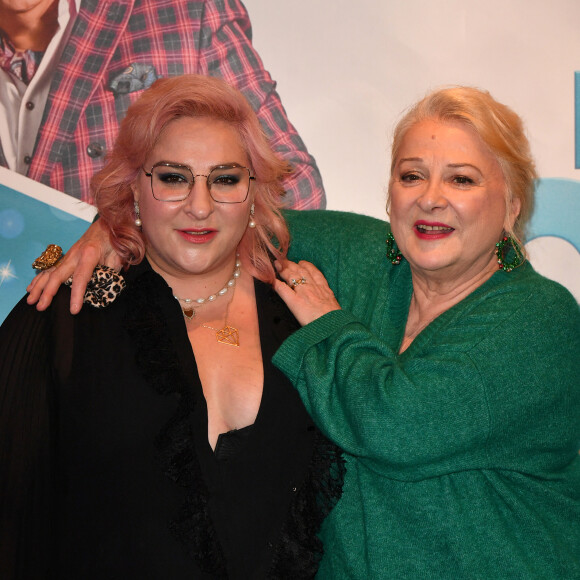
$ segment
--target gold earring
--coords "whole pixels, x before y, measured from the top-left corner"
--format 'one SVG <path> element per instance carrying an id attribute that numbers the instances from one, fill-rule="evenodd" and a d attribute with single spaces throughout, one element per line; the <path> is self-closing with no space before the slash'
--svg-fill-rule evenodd
<path id="1" fill-rule="evenodd" d="M 254 228 L 256 227 L 256 224 L 254 220 L 255 208 L 254 202 L 253 204 L 252 202 L 250 209 L 250 220 L 248 224 L 248 227 L 253 229 Z"/>

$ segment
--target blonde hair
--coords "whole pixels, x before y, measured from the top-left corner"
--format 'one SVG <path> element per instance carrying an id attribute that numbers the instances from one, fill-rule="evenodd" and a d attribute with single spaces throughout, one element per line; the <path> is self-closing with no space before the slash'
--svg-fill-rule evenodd
<path id="1" fill-rule="evenodd" d="M 134 207 L 132 186 L 163 129 L 173 120 L 186 117 L 204 117 L 223 121 L 235 128 L 250 162 L 251 169 L 256 178 L 252 185 L 256 227 L 246 229 L 239 246 L 240 255 L 248 257 L 252 276 L 271 283 L 276 276 L 270 259 L 285 257 L 289 241 L 289 233 L 281 212 L 283 191 L 281 179 L 291 172 L 289 164 L 278 157 L 269 145 L 254 111 L 241 93 L 220 79 L 193 74 L 158 80 L 130 107 L 120 126 L 118 137 L 103 169 L 93 177 L 91 188 L 100 216 L 108 228 L 112 245 L 126 266 L 140 262 L 145 255 L 145 242 L 140 230 L 134 224 Z"/>
<path id="2" fill-rule="evenodd" d="M 472 87 L 459 86 L 435 90 L 413 106 L 398 123 L 394 132 L 391 156 L 391 180 L 402 141 L 408 130 L 417 123 L 430 119 L 442 121 L 455 121 L 466 124 L 473 128 L 499 162 L 506 184 L 506 219 L 515 218 L 513 227 L 505 233 L 512 237 L 523 249 L 526 227 L 533 212 L 535 183 L 537 175 L 529 144 L 521 118 L 508 107 L 493 99 L 489 92 Z M 516 199 L 520 201 L 520 210 L 517 216 L 512 216 L 512 202 Z M 390 185 L 389 192 L 387 208 L 390 204 Z"/>

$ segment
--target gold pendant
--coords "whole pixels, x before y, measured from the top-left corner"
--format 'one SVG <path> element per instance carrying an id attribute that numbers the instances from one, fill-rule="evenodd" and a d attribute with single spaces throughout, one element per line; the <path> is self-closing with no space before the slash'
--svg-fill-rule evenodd
<path id="1" fill-rule="evenodd" d="M 183 315 L 189 320 L 192 320 L 196 315 L 195 309 L 193 308 L 182 308 Z"/>
<path id="2" fill-rule="evenodd" d="M 237 328 L 227 325 L 221 329 L 216 331 L 216 338 L 218 343 L 220 343 L 234 346 L 239 347 L 239 332 Z"/>

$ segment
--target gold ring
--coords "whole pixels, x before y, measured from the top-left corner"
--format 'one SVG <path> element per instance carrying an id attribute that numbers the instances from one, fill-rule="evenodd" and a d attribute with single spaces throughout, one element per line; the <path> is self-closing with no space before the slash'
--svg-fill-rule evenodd
<path id="1" fill-rule="evenodd" d="M 33 262 L 32 267 L 37 270 L 46 270 L 54 266 L 56 266 L 63 256 L 62 248 L 59 246 L 54 244 L 50 244 L 44 252 Z"/>
<path id="2" fill-rule="evenodd" d="M 306 278 L 302 277 L 299 279 L 292 278 L 290 281 L 290 285 L 293 290 L 296 286 L 300 285 L 308 283 L 307 282 Z"/>

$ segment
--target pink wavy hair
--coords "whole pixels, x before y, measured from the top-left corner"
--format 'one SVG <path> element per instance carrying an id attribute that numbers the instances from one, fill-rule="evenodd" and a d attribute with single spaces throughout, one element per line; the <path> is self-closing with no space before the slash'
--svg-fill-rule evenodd
<path id="1" fill-rule="evenodd" d="M 276 276 L 270 257 L 285 258 L 289 241 L 288 229 L 281 214 L 283 190 L 281 183 L 282 178 L 291 172 L 290 166 L 273 152 L 264 134 L 256 115 L 248 102 L 240 92 L 220 79 L 198 75 L 184 75 L 156 81 L 129 109 L 120 126 L 118 137 L 103 169 L 93 176 L 91 187 L 92 194 L 102 220 L 108 229 L 112 246 L 121 257 L 126 267 L 141 262 L 145 255 L 145 243 L 141 230 L 134 225 L 135 221 L 132 185 L 136 180 L 149 153 L 154 147 L 159 136 L 168 123 L 181 117 L 205 117 L 227 122 L 237 130 L 243 147 L 250 161 L 251 169 L 256 178 L 252 185 L 254 197 L 256 228 L 247 228 L 239 247 L 240 254 L 248 262 L 251 275 L 270 284 Z"/>

